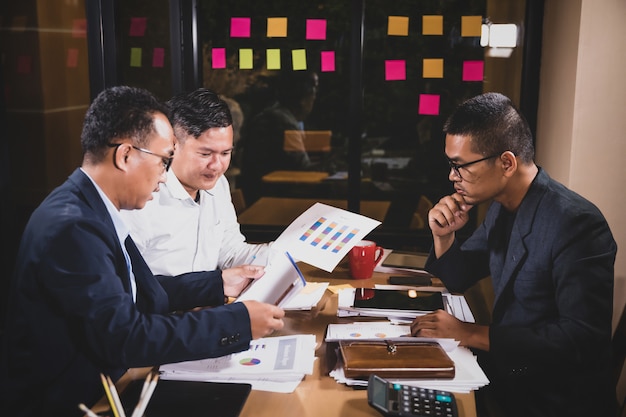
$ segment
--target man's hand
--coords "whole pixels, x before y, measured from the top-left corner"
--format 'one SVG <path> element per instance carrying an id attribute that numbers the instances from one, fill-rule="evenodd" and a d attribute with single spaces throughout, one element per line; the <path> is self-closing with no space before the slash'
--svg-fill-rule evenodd
<path id="1" fill-rule="evenodd" d="M 250 318 L 251 330 L 253 340 L 256 339 L 267 336 L 273 333 L 274 331 L 282 329 L 284 326 L 283 318 L 285 314 L 284 310 L 273 305 L 252 300 L 243 301 L 243 304 L 247 307 Z"/>
<path id="2" fill-rule="evenodd" d="M 420 337 L 443 338 L 452 338 L 460 342 L 460 345 L 470 347 L 481 349 L 487 351 L 489 350 L 489 327 L 461 321 L 444 310 L 436 310 L 435 312 L 416 317 L 410 327 L 412 336 Z"/>
<path id="3" fill-rule="evenodd" d="M 236 297 L 250 284 L 250 280 L 260 279 L 264 275 L 265 271 L 263 266 L 255 265 L 245 265 L 222 270 L 222 276 L 224 288 L 224 295 L 231 297 Z"/>
<path id="4" fill-rule="evenodd" d="M 442 255 L 451 247 L 455 237 L 455 232 L 463 227 L 469 220 L 469 211 L 473 206 L 466 203 L 462 195 L 457 193 L 444 197 L 428 212 L 428 222 L 433 236 L 435 256 L 438 258 Z"/>

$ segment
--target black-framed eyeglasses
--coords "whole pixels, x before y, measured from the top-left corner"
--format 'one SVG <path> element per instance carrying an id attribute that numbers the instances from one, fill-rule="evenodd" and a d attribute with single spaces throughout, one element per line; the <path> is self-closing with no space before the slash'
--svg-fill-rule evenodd
<path id="1" fill-rule="evenodd" d="M 496 154 L 489 156 L 476 160 L 461 164 L 457 164 L 448 158 L 447 159 L 449 167 L 451 168 L 460 179 L 463 179 L 462 175 L 460 171 L 461 168 L 465 168 L 474 164 L 500 156 L 500 154 Z"/>
<path id="2" fill-rule="evenodd" d="M 174 157 L 172 156 L 167 156 L 156 153 L 144 148 L 138 147 L 134 145 L 131 145 L 133 149 L 137 150 L 141 152 L 159 157 L 162 159 L 163 166 L 166 173 L 170 167 Z M 115 148 L 114 157 L 114 164 L 115 162 L 115 152 L 117 152 L 118 147 L 124 143 L 111 143 L 107 146 Z"/>

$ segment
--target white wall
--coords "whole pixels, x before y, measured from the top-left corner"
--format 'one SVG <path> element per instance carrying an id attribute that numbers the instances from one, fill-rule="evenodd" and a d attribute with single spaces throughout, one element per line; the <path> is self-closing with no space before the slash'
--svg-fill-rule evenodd
<path id="1" fill-rule="evenodd" d="M 626 0 L 545 0 L 544 26 L 537 131 L 537 162 L 547 170 L 551 176 L 595 203 L 605 215 L 618 245 L 618 251 L 615 267 L 615 289 L 614 322 L 626 304 L 626 168 L 626 26 L 622 23 L 626 17 Z M 618 390 L 623 398 L 626 392 L 626 379 L 624 374 Z"/>

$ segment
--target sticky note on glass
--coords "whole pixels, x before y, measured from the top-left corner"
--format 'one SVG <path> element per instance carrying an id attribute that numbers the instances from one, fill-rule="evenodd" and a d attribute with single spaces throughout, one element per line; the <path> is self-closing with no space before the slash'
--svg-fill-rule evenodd
<path id="1" fill-rule="evenodd" d="M 27 20 L 27 16 L 20 15 L 22 16 L 14 16 L 12 20 L 11 26 L 13 30 L 17 32 L 21 32 L 25 31 Z"/>
<path id="2" fill-rule="evenodd" d="M 292 50 L 292 60 L 293 70 L 307 70 L 306 50 L 302 49 L 297 49 L 299 50 Z"/>
<path id="3" fill-rule="evenodd" d="M 86 36 L 86 30 L 87 24 L 86 19 L 75 19 L 73 20 L 72 29 L 72 37 L 75 38 L 85 38 Z"/>
<path id="4" fill-rule="evenodd" d="M 267 38 L 283 37 L 287 37 L 287 25 L 288 19 L 285 17 L 276 17 L 272 18 L 267 18 Z"/>
<path id="5" fill-rule="evenodd" d="M 156 68 L 160 68 L 164 67 L 164 64 L 165 52 L 164 48 L 154 47 L 153 52 L 152 67 Z"/>
<path id="6" fill-rule="evenodd" d="M 443 35 L 443 16 L 439 15 L 423 15 L 422 18 L 422 35 Z"/>
<path id="7" fill-rule="evenodd" d="M 388 16 L 388 36 L 408 36 L 409 18 L 404 16 Z"/>
<path id="8" fill-rule="evenodd" d="M 419 99 L 418 114 L 425 115 L 438 115 L 440 106 L 440 96 L 431 94 L 420 94 Z"/>
<path id="9" fill-rule="evenodd" d="M 443 59 L 423 59 L 423 78 L 443 78 L 443 73 L 444 63 Z"/>
<path id="10" fill-rule="evenodd" d="M 130 65 L 132 67 L 141 67 L 142 53 L 142 49 L 140 48 L 131 48 Z"/>
<path id="11" fill-rule="evenodd" d="M 266 51 L 267 69 L 270 70 L 279 70 L 281 67 L 281 58 L 280 49 L 269 49 Z"/>
<path id="12" fill-rule="evenodd" d="M 226 68 L 226 52 L 225 48 L 212 48 L 211 56 L 212 56 L 211 60 L 213 69 L 221 69 Z"/>
<path id="13" fill-rule="evenodd" d="M 78 62 L 79 50 L 76 48 L 70 48 L 67 50 L 66 63 L 67 68 L 75 68 L 78 66 Z"/>
<path id="14" fill-rule="evenodd" d="M 483 81 L 484 75 L 484 61 L 480 60 L 474 61 L 463 61 L 462 80 L 465 81 Z"/>
<path id="15" fill-rule="evenodd" d="M 306 19 L 306 40 L 326 40 L 326 35 L 327 23 L 326 19 Z"/>
<path id="16" fill-rule="evenodd" d="M 461 16 L 461 37 L 481 37 L 482 16 Z"/>
<path id="17" fill-rule="evenodd" d="M 240 49 L 239 52 L 239 68 L 242 69 L 252 69 L 253 67 L 253 50 L 251 49 Z"/>
<path id="18" fill-rule="evenodd" d="M 321 71 L 324 72 L 334 72 L 335 70 L 335 52 L 333 51 L 321 51 Z"/>
<path id="19" fill-rule="evenodd" d="M 28 55 L 20 55 L 17 59 L 17 66 L 16 70 L 18 74 L 30 74 L 32 70 L 32 56 Z"/>
<path id="20" fill-rule="evenodd" d="M 136 17 L 131 19 L 130 24 L 129 36 L 134 37 L 144 37 L 147 25 L 147 17 Z"/>
<path id="21" fill-rule="evenodd" d="M 231 37 L 236 38 L 249 38 L 251 31 L 251 19 L 244 17 L 232 17 L 231 20 Z"/>
<path id="22" fill-rule="evenodd" d="M 389 81 L 394 80 L 406 80 L 406 64 L 405 60 L 385 60 L 385 80 Z"/>

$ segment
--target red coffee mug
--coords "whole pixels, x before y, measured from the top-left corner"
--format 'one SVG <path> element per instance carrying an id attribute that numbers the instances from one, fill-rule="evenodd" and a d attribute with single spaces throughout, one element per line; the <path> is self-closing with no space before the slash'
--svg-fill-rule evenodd
<path id="1" fill-rule="evenodd" d="M 373 271 L 381 260 L 384 253 L 384 251 L 382 247 L 376 245 L 376 243 L 372 241 L 362 240 L 355 245 L 349 252 L 349 256 L 350 272 L 353 279 L 368 279 L 372 277 Z"/>

